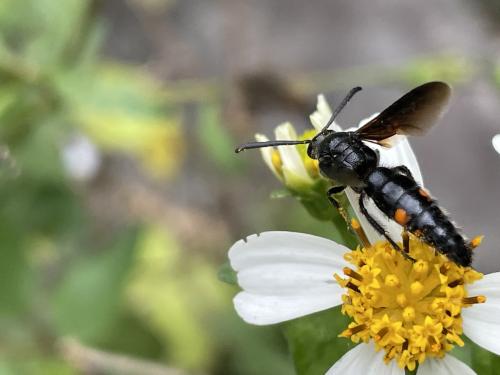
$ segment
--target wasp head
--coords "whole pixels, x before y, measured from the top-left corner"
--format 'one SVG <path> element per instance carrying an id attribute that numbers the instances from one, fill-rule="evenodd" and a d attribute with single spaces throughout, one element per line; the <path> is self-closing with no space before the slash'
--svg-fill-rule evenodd
<path id="1" fill-rule="evenodd" d="M 334 133 L 335 132 L 331 130 L 327 130 L 325 131 L 317 134 L 310 142 L 307 149 L 307 154 L 310 158 L 314 159 L 318 159 L 320 155 L 320 150 L 325 140 L 330 134 Z"/>

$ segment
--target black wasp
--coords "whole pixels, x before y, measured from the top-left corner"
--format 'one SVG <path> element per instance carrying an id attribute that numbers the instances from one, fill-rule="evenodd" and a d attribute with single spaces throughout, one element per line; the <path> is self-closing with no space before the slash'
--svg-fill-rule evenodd
<path id="1" fill-rule="evenodd" d="M 296 141 L 283 141 L 253 142 L 241 145 L 235 152 L 256 148 L 285 145 L 308 144 L 307 155 L 319 161 L 319 168 L 322 174 L 339 185 L 331 188 L 327 193 L 331 202 L 338 208 L 334 195 L 349 187 L 359 194 L 359 204 L 361 212 L 375 229 L 389 241 L 394 248 L 401 250 L 383 228 L 366 210 L 364 202 L 367 197 L 371 198 L 382 212 L 392 219 L 455 262 L 468 267 L 471 263 L 473 244 L 466 241 L 451 221 L 430 196 L 415 180 L 408 169 L 403 165 L 390 168 L 379 166 L 379 153 L 368 146 L 363 142 L 375 143 L 390 148 L 390 138 L 399 135 L 422 135 L 433 125 L 443 112 L 449 100 L 451 89 L 445 82 L 429 82 L 410 91 L 366 124 L 355 131 L 336 132 L 328 128 L 339 113 L 356 92 L 361 91 L 360 87 L 353 88 L 333 113 L 330 119 L 323 129 L 310 140 Z M 404 253 L 408 257 L 408 237 L 403 235 Z"/>

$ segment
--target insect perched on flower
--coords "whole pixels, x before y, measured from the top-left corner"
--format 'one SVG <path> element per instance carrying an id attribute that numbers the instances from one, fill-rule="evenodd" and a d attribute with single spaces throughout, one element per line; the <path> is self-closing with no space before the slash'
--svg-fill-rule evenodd
<path id="1" fill-rule="evenodd" d="M 260 325 L 275 324 L 341 305 L 343 313 L 353 320 L 340 335 L 360 344 L 347 352 L 326 374 L 404 374 L 404 368 L 412 370 L 419 364 L 417 375 L 444 374 L 475 374 L 468 366 L 447 353 L 456 345 L 462 346 L 464 334 L 479 345 L 500 355 L 500 342 L 496 339 L 500 333 L 500 272 L 484 276 L 471 268 L 457 265 L 414 236 L 410 234 L 410 255 L 419 261 L 412 263 L 386 241 L 380 241 L 368 247 L 351 250 L 332 241 L 311 235 L 291 232 L 265 232 L 236 242 L 229 251 L 230 264 L 237 272 L 238 283 L 244 289 L 234 298 L 234 305 L 239 315 L 248 323 Z"/>
<path id="2" fill-rule="evenodd" d="M 336 117 L 351 98 L 360 88 L 354 88 L 344 99 L 321 130 L 312 139 L 253 142 L 241 145 L 235 151 L 239 152 L 246 149 L 303 144 L 308 144 L 307 153 L 310 158 L 319 162 L 319 169 L 323 175 L 338 184 L 327 191 L 327 195 L 333 205 L 340 209 L 340 205 L 334 196 L 349 187 L 359 194 L 359 205 L 361 213 L 375 230 L 385 237 L 394 248 L 401 251 L 401 247 L 389 236 L 383 226 L 370 214 L 365 205 L 366 198 L 371 198 L 380 210 L 404 228 L 402 255 L 409 257 L 408 238 L 407 231 L 414 234 L 458 264 L 467 266 L 471 264 L 474 241 L 467 242 L 429 194 L 415 180 L 410 170 L 403 165 L 388 168 L 380 165 L 380 155 L 363 142 L 370 142 L 386 147 L 390 147 L 389 139 L 399 134 L 422 134 L 432 126 L 443 112 L 448 102 L 451 88 L 443 82 L 429 82 L 414 89 L 402 97 L 362 127 L 354 131 L 338 132 L 330 128 Z"/>

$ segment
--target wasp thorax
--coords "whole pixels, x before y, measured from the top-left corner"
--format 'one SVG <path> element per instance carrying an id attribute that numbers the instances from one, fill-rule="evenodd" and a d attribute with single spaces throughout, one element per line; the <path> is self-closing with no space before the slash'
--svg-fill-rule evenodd
<path id="1" fill-rule="evenodd" d="M 327 177 L 341 184 L 353 187 L 361 187 L 365 185 L 364 181 L 369 173 L 378 166 L 378 154 L 373 150 L 362 142 L 359 136 L 353 132 L 339 132 L 329 134 L 322 139 L 318 147 L 317 156 L 321 173 Z"/>

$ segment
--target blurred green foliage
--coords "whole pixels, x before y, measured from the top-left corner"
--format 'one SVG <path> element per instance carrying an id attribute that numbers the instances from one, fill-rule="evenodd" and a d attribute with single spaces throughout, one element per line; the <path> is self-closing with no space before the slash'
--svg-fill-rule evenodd
<path id="1" fill-rule="evenodd" d="M 50 0 L 2 1 L 0 7 L 0 141 L 5 150 L 3 158 L 13 162 L 0 164 L 6 169 L 1 175 L 0 237 L 0 328 L 3 333 L 0 339 L 0 363 L 4 373 L 72 373 L 73 369 L 62 358 L 58 350 L 59 338 L 69 334 L 90 345 L 105 345 L 120 340 L 120 328 L 136 332 L 136 339 L 147 344 L 155 339 L 139 320 L 124 320 L 130 313 L 123 308 L 122 293 L 136 250 L 137 226 L 121 225 L 102 236 L 97 235 L 99 224 L 90 217 L 84 201 L 62 160 L 63 149 L 75 133 L 85 135 L 104 152 L 124 151 L 141 163 L 156 176 L 167 176 L 173 173 L 182 148 L 179 140 L 178 113 L 169 107 L 146 73 L 134 67 L 102 61 L 98 53 L 103 36 L 103 24 L 92 15 L 91 2 L 80 0 L 56 1 Z"/>
<path id="2" fill-rule="evenodd" d="M 95 2 L 83 0 L 7 0 L 0 3 L 0 191 L 2 198 L 0 210 L 0 374 L 70 374 L 82 372 L 88 358 L 75 358 L 68 354 L 67 337 L 75 338 L 82 347 L 80 355 L 89 347 L 127 356 L 135 361 L 141 358 L 188 370 L 221 374 L 286 374 L 292 372 L 284 341 L 275 329 L 259 330 L 245 325 L 232 310 L 231 298 L 235 291 L 217 280 L 216 265 L 201 256 L 184 257 L 180 245 L 164 226 L 158 226 L 154 221 L 120 217 L 120 213 L 113 213 L 113 224 L 95 214 L 88 201 L 94 175 L 76 180 L 64 159 L 64 151 L 75 136 L 83 137 L 95 147 L 101 162 L 112 155 L 132 160 L 151 177 L 163 181 L 174 176 L 182 164 L 184 145 L 180 127 L 181 119 L 179 106 L 169 103 L 168 89 L 159 85 L 144 69 L 101 58 L 100 50 L 105 34 L 105 22 L 95 15 Z M 225 156 L 234 143 L 222 131 L 218 104 L 211 103 L 200 110 L 200 138 L 202 146 L 212 162 L 223 170 L 236 170 L 239 162 Z M 98 373 L 115 372 L 102 367 Z"/>
<path id="3" fill-rule="evenodd" d="M 3 1 L 0 10 L 0 78 L 2 82 L 0 89 L 0 138 L 9 145 L 16 159 L 23 159 L 23 172 L 32 166 L 31 173 L 51 171 L 47 175 L 55 175 L 60 164 L 58 151 L 72 133 L 84 134 L 104 150 L 125 152 L 137 159 L 154 175 L 165 176 L 173 173 L 177 165 L 174 160 L 182 154 L 182 142 L 180 138 L 178 111 L 165 102 L 160 87 L 143 71 L 134 67 L 116 63 L 103 61 L 98 52 L 104 35 L 104 24 L 91 15 L 91 1 L 75 0 L 60 2 L 50 0 L 34 1 Z M 47 160 L 32 157 L 33 149 L 46 153 Z"/>

